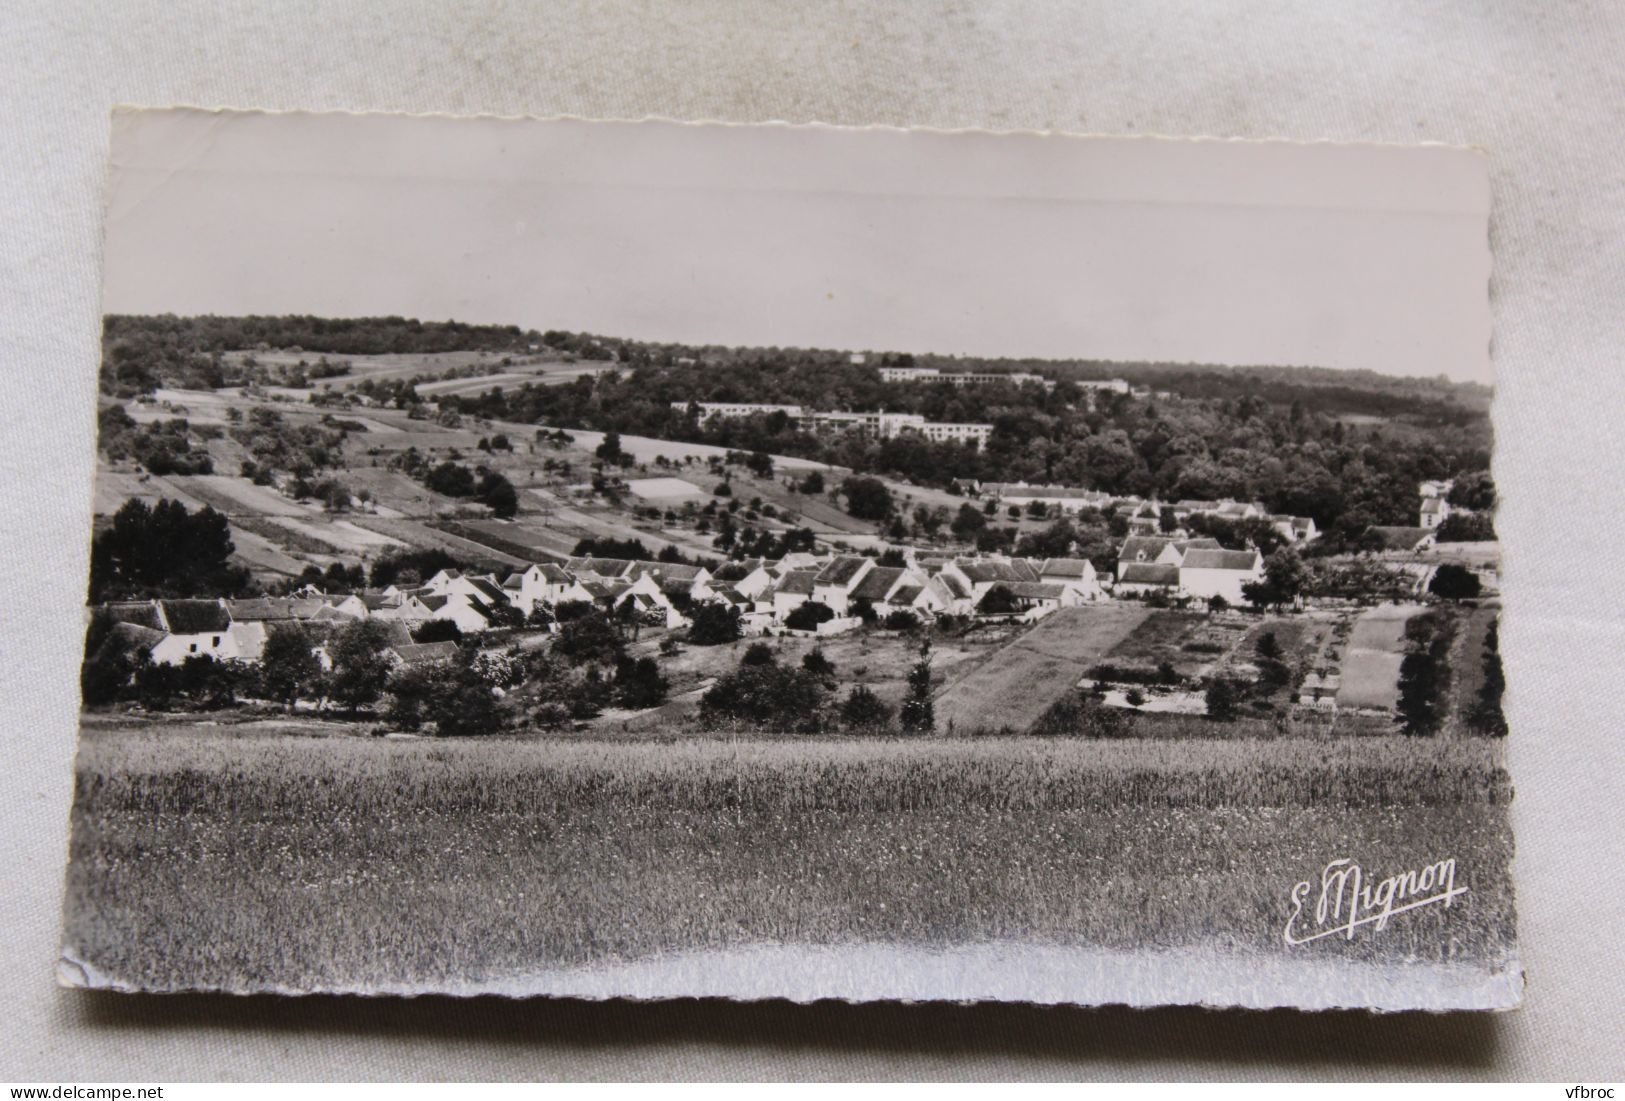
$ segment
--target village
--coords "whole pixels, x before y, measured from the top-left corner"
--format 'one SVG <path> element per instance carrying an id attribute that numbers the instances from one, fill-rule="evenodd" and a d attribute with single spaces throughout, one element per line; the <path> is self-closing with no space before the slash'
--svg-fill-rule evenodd
<path id="1" fill-rule="evenodd" d="M 1347 714 L 1390 722 L 1396 706 L 1404 620 L 1425 610 L 1440 567 L 1454 556 L 1434 546 L 1426 520 L 1450 488 L 1436 483 L 1419 487 L 1423 539 L 1381 555 L 1390 591 L 1349 597 L 1315 593 L 1298 553 L 1319 535 L 1311 519 L 1270 514 L 1253 502 L 1184 500 L 1167 505 L 1058 486 L 988 483 L 960 487 L 970 501 L 1058 520 L 1094 509 L 1123 519 L 1129 529 L 1108 572 L 1084 557 L 1030 557 L 894 545 L 864 553 L 828 548 L 704 563 L 582 554 L 489 572 L 449 567 L 375 587 L 330 592 L 310 581 L 283 595 L 108 602 L 90 609 L 129 658 L 156 666 L 257 667 L 274 635 L 296 638 L 325 673 L 334 670 L 336 642 L 347 627 L 368 622 L 378 652 L 366 701 L 388 694 L 391 676 L 495 656 L 480 669 L 512 669 L 500 656 L 540 651 L 585 616 L 606 623 L 675 679 L 693 703 L 726 674 L 727 663 L 700 666 L 681 678 L 683 644 L 713 645 L 765 638 L 822 660 L 846 637 L 863 639 L 861 652 L 894 664 L 893 674 L 868 677 L 881 709 L 903 707 L 902 679 L 918 641 L 935 638 L 942 653 L 931 687 L 950 730 L 980 730 L 988 709 L 969 687 L 966 677 L 983 666 L 1011 665 L 1002 682 L 1023 679 L 1021 640 L 1036 624 L 1066 610 L 1083 610 L 1057 621 L 1073 659 L 1056 681 L 1024 687 L 1028 726 L 1075 687 L 1092 689 L 1101 705 L 1147 713 L 1211 714 L 1216 677 L 1278 697 L 1287 716 Z M 1254 523 L 1279 538 L 1270 560 L 1257 547 L 1231 549 L 1186 527 L 1205 518 Z M 686 712 L 669 704 L 666 675 L 645 672 L 663 686 L 610 713 L 624 727 L 640 711 L 668 720 Z M 1144 635 L 1171 630 L 1180 634 L 1130 668 L 1115 659 Z M 1359 621 L 1378 625 L 1379 641 L 1348 655 L 1349 633 Z M 1480 564 L 1469 570 L 1473 595 L 1494 598 L 1495 571 Z M 1271 651 L 1278 636 L 1298 643 L 1286 660 Z M 495 677 L 496 693 L 513 684 L 511 670 Z M 1353 663 L 1355 675 L 1344 688 L 1342 661 Z"/>
<path id="2" fill-rule="evenodd" d="M 521 422 L 539 402 L 560 418 L 589 394 L 632 400 L 612 363 L 656 353 L 553 333 L 520 337 L 519 350 L 328 358 L 268 347 L 214 354 L 210 389 L 159 385 L 103 407 L 98 541 L 123 540 L 93 556 L 86 704 L 129 711 L 259 706 L 442 733 L 460 724 L 391 710 L 401 697 L 475 700 L 494 729 L 602 732 L 737 727 L 896 731 L 912 706 L 911 733 L 1023 733 L 1055 724 L 1075 695 L 1158 736 L 1173 718 L 1243 722 L 1252 731 L 1463 727 L 1469 705 L 1446 705 L 1443 672 L 1409 704 L 1400 668 L 1436 620 L 1449 637 L 1427 661 L 1472 687 L 1498 604 L 1497 557 L 1480 474 L 1413 482 L 1412 522 L 1324 531 L 1313 516 L 1269 509 L 1259 498 L 1130 492 L 1077 481 L 984 478 L 981 470 L 1026 470 L 1006 409 L 1036 409 L 1098 427 L 1142 417 L 1207 418 L 1214 407 L 1149 381 L 917 365 L 904 358 L 838 354 L 822 369 L 836 402 L 732 400 L 748 384 L 796 397 L 788 378 L 702 352 L 662 349 L 641 386 L 714 379 L 713 397 L 646 401 L 621 414 L 659 436 Z M 139 527 L 206 522 L 219 560 L 178 587 L 161 555 L 140 569 L 121 560 L 149 552 Z M 767 695 L 816 697 L 797 715 L 739 704 L 736 679 L 767 654 L 786 670 Z M 1222 416 L 1255 416 L 1267 407 L 1240 403 Z M 1101 722 L 1073 717 L 1061 724 L 1097 732 Z M 766 452 L 780 439 L 803 454 Z"/>

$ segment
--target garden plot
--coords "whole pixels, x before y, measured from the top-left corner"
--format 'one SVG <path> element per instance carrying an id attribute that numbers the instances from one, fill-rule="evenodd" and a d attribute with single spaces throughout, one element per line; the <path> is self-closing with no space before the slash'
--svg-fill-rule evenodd
<path id="1" fill-rule="evenodd" d="M 663 502 L 677 502 L 685 500 L 709 497 L 708 493 L 692 483 L 681 478 L 669 477 L 656 477 L 630 480 L 627 484 L 631 493 L 644 500 Z"/>
<path id="2" fill-rule="evenodd" d="M 1405 646 L 1404 633 L 1407 620 L 1425 609 L 1420 605 L 1384 604 L 1363 613 L 1355 623 L 1348 644 L 1337 701 L 1339 707 L 1393 710 L 1398 698 L 1397 682 Z"/>
<path id="3" fill-rule="evenodd" d="M 174 479 L 194 496 L 229 516 L 244 513 L 267 516 L 309 517 L 310 510 L 290 500 L 271 487 L 258 485 L 248 479 L 226 475 L 191 475 Z"/>
<path id="4" fill-rule="evenodd" d="M 1021 732 L 1030 728 L 1056 701 L 1075 687 L 1088 669 L 1140 624 L 1149 612 L 1142 607 L 1119 604 L 1060 609 L 1040 622 L 1037 626 L 1012 640 L 977 667 L 939 693 L 935 705 L 938 730 L 962 733 L 1007 730 Z"/>
<path id="5" fill-rule="evenodd" d="M 330 544 L 341 553 L 361 555 L 383 548 L 402 547 L 408 545 L 401 540 L 385 534 L 367 529 L 349 521 L 339 520 L 328 522 L 315 521 L 286 516 L 266 517 L 273 523 L 309 538 Z"/>

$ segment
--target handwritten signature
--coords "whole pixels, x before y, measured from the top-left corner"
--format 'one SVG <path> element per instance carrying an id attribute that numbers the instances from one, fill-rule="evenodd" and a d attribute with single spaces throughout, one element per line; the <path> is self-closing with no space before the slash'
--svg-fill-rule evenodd
<path id="1" fill-rule="evenodd" d="M 1439 903 L 1449 909 L 1454 899 L 1469 892 L 1467 887 L 1456 884 L 1457 865 L 1452 857 L 1376 881 L 1346 857 L 1330 861 L 1323 870 L 1311 924 L 1305 914 L 1305 904 L 1314 886 L 1308 881 L 1297 883 L 1291 893 L 1292 912 L 1282 933 L 1286 944 L 1299 945 L 1340 934 L 1351 941 L 1357 929 L 1370 924 L 1376 932 L 1384 929 L 1393 915 Z"/>

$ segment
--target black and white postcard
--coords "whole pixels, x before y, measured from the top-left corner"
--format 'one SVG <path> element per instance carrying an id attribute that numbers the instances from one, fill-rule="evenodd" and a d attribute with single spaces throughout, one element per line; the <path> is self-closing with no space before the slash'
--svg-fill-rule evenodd
<path id="1" fill-rule="evenodd" d="M 1483 154 L 1454 148 L 698 124 L 125 110 L 113 119 L 83 691 L 61 977 L 75 986 L 136 991 L 999 1000 L 1092 1004 L 1504 1009 L 1520 1001 L 1491 432 L 1489 190 Z"/>

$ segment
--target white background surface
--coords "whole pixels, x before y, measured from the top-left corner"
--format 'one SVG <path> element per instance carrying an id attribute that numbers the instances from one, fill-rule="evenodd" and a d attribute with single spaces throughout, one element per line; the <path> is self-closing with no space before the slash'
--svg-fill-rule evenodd
<path id="1" fill-rule="evenodd" d="M 1514 1077 L 1581 1081 L 1625 1077 L 1622 867 L 1625 572 L 1619 571 L 1625 340 L 1624 14 L 1611 4 L 1359 5 L 1152 4 L 788 4 L 92 3 L 76 1 L 8 9 L 0 42 L 5 101 L 0 128 L 0 290 L 6 401 L 0 403 L 0 932 L 0 1079 L 64 1082 L 233 1078 L 1018 1077 Z M 671 1004 L 327 999 L 126 998 L 57 990 L 52 979 L 70 784 L 98 349 L 98 244 L 108 108 L 116 102 L 431 112 L 767 120 L 1479 144 L 1492 158 L 1497 456 L 1508 607 L 1502 647 L 1508 662 L 1522 940 L 1530 987 L 1524 1009 L 1500 1018 L 1045 1010 L 1016 1007 Z"/>

